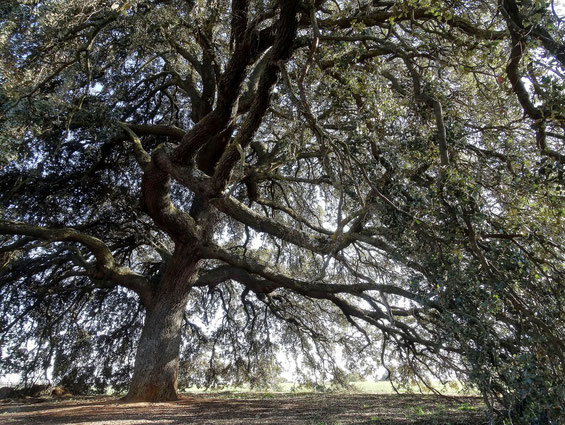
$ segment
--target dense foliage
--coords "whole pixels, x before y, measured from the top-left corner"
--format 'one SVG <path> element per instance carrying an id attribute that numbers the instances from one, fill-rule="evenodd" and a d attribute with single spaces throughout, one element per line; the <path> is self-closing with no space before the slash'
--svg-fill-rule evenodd
<path id="1" fill-rule="evenodd" d="M 25 0 L 0 3 L 0 235 L 0 361 L 2 372 L 20 372 L 26 381 L 50 372 L 55 380 L 80 391 L 126 389 L 134 373 L 132 388 L 138 386 L 158 317 L 178 317 L 181 341 L 167 333 L 173 361 L 180 342 L 179 385 L 268 384 L 279 374 L 284 352 L 305 380 L 342 381 L 348 372 L 367 374 L 383 365 L 396 383 L 456 377 L 481 389 L 493 418 L 514 423 L 558 423 L 565 407 L 565 272 L 564 265 L 565 25 L 552 2 L 540 0 L 351 1 L 175 0 Z"/>

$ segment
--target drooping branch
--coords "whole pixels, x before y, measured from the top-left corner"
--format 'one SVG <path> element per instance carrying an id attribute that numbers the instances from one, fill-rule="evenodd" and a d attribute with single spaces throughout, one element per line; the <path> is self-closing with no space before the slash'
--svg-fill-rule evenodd
<path id="1" fill-rule="evenodd" d="M 428 346 L 434 346 L 438 345 L 438 349 L 457 352 L 458 348 L 430 342 L 420 337 L 406 324 L 384 312 L 376 304 L 371 303 L 372 310 L 363 309 L 339 296 L 339 294 L 347 294 L 365 298 L 364 291 L 372 291 L 389 292 L 416 300 L 417 296 L 392 285 L 366 284 L 326 284 L 318 282 L 304 281 L 267 270 L 264 266 L 254 262 L 248 258 L 243 260 L 217 247 L 213 251 L 209 249 L 208 254 L 213 252 L 224 261 L 229 262 L 231 266 L 220 266 L 202 275 L 197 282 L 197 286 L 215 285 L 229 279 L 237 281 L 258 294 L 268 294 L 279 288 L 284 289 L 309 298 L 329 301 L 341 310 L 346 316 L 358 318 L 380 329 L 387 334 L 399 336 L 407 341 Z M 412 315 L 408 312 L 401 312 L 401 316 Z M 253 275 L 257 274 L 263 278 L 258 278 Z M 390 320 L 390 325 L 383 324 Z M 437 305 L 433 308 L 439 309 Z"/>
<path id="2" fill-rule="evenodd" d="M 248 256 L 244 258 L 230 252 L 218 246 L 208 246 L 204 247 L 204 254 L 209 258 L 220 260 L 230 265 L 220 267 L 211 276 L 222 277 L 226 280 L 240 276 L 242 272 L 260 276 L 264 279 L 263 283 L 265 288 L 269 288 L 269 292 L 277 288 L 284 288 L 309 296 L 324 294 L 340 294 L 361 295 L 367 291 L 376 291 L 402 297 L 430 307 L 439 308 L 434 302 L 421 299 L 417 295 L 395 285 L 377 283 L 365 277 L 365 281 L 343 284 L 334 283 L 330 284 L 320 281 L 300 279 L 274 270 L 265 264 L 259 262 Z"/>
<path id="3" fill-rule="evenodd" d="M 127 267 L 116 264 L 113 256 L 110 250 L 106 244 L 98 238 L 79 232 L 73 228 L 52 229 L 21 223 L 6 221 L 0 221 L 0 234 L 11 235 L 21 235 L 37 239 L 45 240 L 51 242 L 75 242 L 87 247 L 94 256 L 96 260 L 95 267 L 88 271 L 89 276 L 95 279 L 106 279 L 118 285 L 131 289 L 137 293 L 144 304 L 147 305 L 152 296 L 150 284 L 146 278 L 139 274 L 132 271 Z"/>

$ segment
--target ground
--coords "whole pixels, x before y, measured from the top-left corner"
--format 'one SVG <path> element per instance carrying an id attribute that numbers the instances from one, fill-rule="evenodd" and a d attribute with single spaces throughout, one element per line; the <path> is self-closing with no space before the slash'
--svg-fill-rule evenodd
<path id="1" fill-rule="evenodd" d="M 309 393 L 216 393 L 185 396 L 176 402 L 160 403 L 122 403 L 117 398 L 103 397 L 78 398 L 59 401 L 48 399 L 30 399 L 0 403 L 0 424 L 10 424 L 119 425 L 193 424 L 198 425 L 245 425 L 258 424 L 287 425 L 373 425 L 378 424 L 475 425 L 484 423 L 484 407 L 478 397 L 438 397 L 431 395 L 360 394 L 344 393 L 317 394 Z"/>

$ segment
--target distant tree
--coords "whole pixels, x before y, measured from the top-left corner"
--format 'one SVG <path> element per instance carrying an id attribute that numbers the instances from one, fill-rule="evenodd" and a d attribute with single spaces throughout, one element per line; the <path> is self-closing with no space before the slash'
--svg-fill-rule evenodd
<path id="1" fill-rule="evenodd" d="M 266 383 L 281 371 L 276 355 L 284 351 L 309 375 L 323 382 L 374 365 L 385 365 L 392 381 L 417 379 L 422 385 L 449 372 L 481 389 L 493 417 L 518 423 L 558 423 L 565 407 L 564 163 L 565 123 L 565 25 L 552 0 L 471 0 L 325 1 L 201 0 L 7 0 L 0 4 L 0 162 L 0 235 L 0 361 L 4 372 L 20 372 L 27 381 L 50 369 L 55 380 L 84 389 L 129 388 L 127 400 L 175 400 L 180 376 L 181 384 Z"/>

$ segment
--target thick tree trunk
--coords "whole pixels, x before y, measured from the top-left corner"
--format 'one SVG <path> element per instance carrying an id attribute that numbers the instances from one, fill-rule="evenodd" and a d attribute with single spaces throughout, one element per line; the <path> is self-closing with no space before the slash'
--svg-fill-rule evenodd
<path id="1" fill-rule="evenodd" d="M 145 321 L 137 351 L 134 370 L 129 392 L 125 398 L 126 401 L 146 401 L 151 402 L 177 400 L 177 380 L 179 364 L 179 355 L 183 314 L 191 287 L 195 280 L 197 275 L 199 261 L 195 253 L 186 248 L 177 248 L 155 293 L 154 301 L 147 308 Z"/>
<path id="2" fill-rule="evenodd" d="M 145 321 L 136 356 L 134 373 L 129 392 L 126 397 L 126 401 L 164 401 L 177 399 L 177 379 L 179 360 L 180 332 L 182 319 L 183 306 L 178 305 L 178 300 L 172 295 L 160 301 L 147 315 Z"/>

